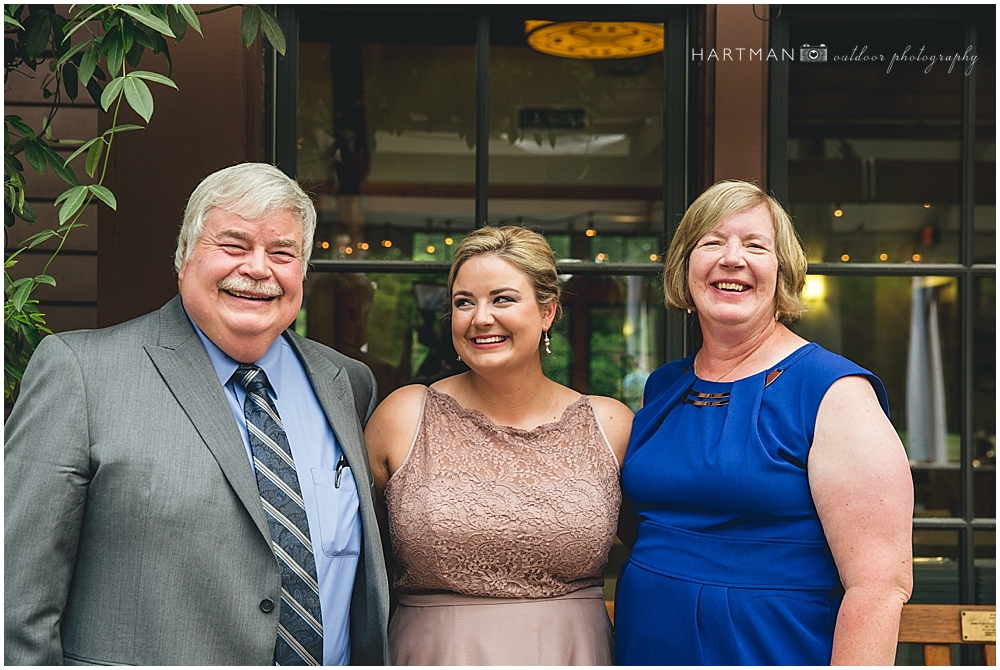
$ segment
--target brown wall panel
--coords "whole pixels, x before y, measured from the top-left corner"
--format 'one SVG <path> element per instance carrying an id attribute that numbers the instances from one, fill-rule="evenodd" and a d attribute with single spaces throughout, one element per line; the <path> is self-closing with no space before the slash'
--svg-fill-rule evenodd
<path id="1" fill-rule="evenodd" d="M 94 303 L 97 298 L 97 272 L 98 260 L 95 254 L 59 254 L 48 269 L 48 274 L 56 279 L 57 286 L 41 285 L 33 293 L 33 297 L 41 301 L 65 301 Z M 9 272 L 14 279 L 27 276 L 36 276 L 42 272 L 49 258 L 49 254 L 22 253 L 18 258 L 18 264 Z M 137 275 L 133 282 L 141 285 Z"/>
<path id="2" fill-rule="evenodd" d="M 29 224 L 18 219 L 13 227 L 5 228 L 5 250 L 10 251 L 16 248 L 22 241 L 35 234 L 48 229 L 54 229 L 58 228 L 57 210 L 55 206 L 50 203 L 33 203 L 38 219 L 35 223 Z M 63 248 L 64 250 L 79 251 L 91 251 L 96 253 L 97 247 L 97 207 L 91 206 L 86 209 L 78 222 L 85 226 L 72 229 L 69 234 Z M 54 238 L 39 245 L 34 249 L 43 250 L 52 250 L 58 246 L 59 241 Z"/>
<path id="3" fill-rule="evenodd" d="M 766 174 L 767 64 L 759 59 L 750 60 L 749 49 L 768 49 L 768 24 L 756 17 L 768 17 L 768 5 L 716 5 L 715 24 L 715 50 L 721 54 L 723 49 L 733 49 L 731 61 L 720 57 L 714 64 L 715 93 L 714 100 L 714 180 L 741 179 L 764 184 Z M 736 53 L 738 48 L 746 49 Z M 741 60 L 736 60 L 739 52 Z"/>
<path id="4" fill-rule="evenodd" d="M 98 324 L 103 326 L 121 322 L 156 309 L 177 293 L 172 257 L 186 199 L 199 181 L 211 172 L 247 160 L 261 160 L 263 57 L 259 42 L 248 52 L 242 43 L 240 31 L 241 14 L 238 8 L 200 17 L 205 38 L 190 31 L 181 43 L 171 46 L 173 77 L 179 91 L 151 83 L 155 102 L 154 116 L 146 129 L 124 134 L 116 140 L 108 184 L 118 199 L 118 211 L 102 210 L 99 217 Z M 164 60 L 150 58 L 140 67 L 166 73 Z M 118 122 L 136 122 L 136 116 L 129 111 L 120 117 Z M 102 128 L 111 123 L 106 116 L 101 118 Z"/>
<path id="5" fill-rule="evenodd" d="M 80 329 L 91 329 L 97 327 L 97 313 L 96 306 L 60 305 L 43 305 L 41 310 L 45 313 L 47 326 L 56 333 Z"/>

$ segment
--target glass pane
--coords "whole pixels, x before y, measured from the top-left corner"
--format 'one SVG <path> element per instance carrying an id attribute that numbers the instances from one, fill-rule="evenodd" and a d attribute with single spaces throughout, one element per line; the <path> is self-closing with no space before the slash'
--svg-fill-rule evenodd
<path id="1" fill-rule="evenodd" d="M 563 257 L 600 262 L 659 262 L 662 251 L 662 180 L 664 71 L 662 53 L 623 59 L 578 59 L 546 55 L 528 46 L 527 33 L 537 16 L 529 15 L 518 18 L 497 18 L 491 21 L 490 78 L 490 220 L 538 226 L 549 235 L 563 235 L 568 243 Z"/>
<path id="2" fill-rule="evenodd" d="M 958 258 L 961 92 L 968 62 L 929 62 L 929 56 L 964 54 L 964 27 L 961 22 L 889 21 L 790 22 L 790 45 L 823 45 L 822 58 L 789 63 L 789 209 L 803 238 L 810 262 L 956 262 Z"/>
<path id="3" fill-rule="evenodd" d="M 913 533 L 914 571 L 914 585 L 910 603 L 925 604 L 958 603 L 958 532 L 950 530 L 933 530 L 915 529 Z"/>
<path id="4" fill-rule="evenodd" d="M 973 384 L 973 424 L 974 512 L 976 517 L 996 518 L 996 362 L 995 358 L 996 340 L 996 278 L 979 278 L 974 283 L 973 357 L 974 361 Z"/>
<path id="5" fill-rule="evenodd" d="M 563 294 L 564 319 L 558 324 L 559 340 L 553 339 L 552 351 L 560 363 L 559 374 L 551 374 L 552 378 L 582 393 L 615 397 L 637 411 L 648 374 L 663 364 L 663 322 L 662 289 L 658 279 L 638 276 L 619 277 L 578 275 L 564 275 Z"/>
<path id="6" fill-rule="evenodd" d="M 316 238 L 315 258 L 433 260 L 448 259 L 445 238 L 474 226 L 475 126 L 475 17 L 461 14 L 344 12 L 303 6 L 300 19 L 298 179 L 308 191 L 317 194 L 319 221 Z M 415 233 L 440 237 L 440 244 L 414 240 Z"/>
<path id="7" fill-rule="evenodd" d="M 811 310 L 793 327 L 799 335 L 843 355 L 876 374 L 886 387 L 891 413 L 891 420 L 908 452 L 915 486 L 915 515 L 919 517 L 956 517 L 960 515 L 959 465 L 961 416 L 958 405 L 958 302 L 957 279 L 942 277 L 837 277 L 808 275 L 803 298 Z"/>
<path id="8" fill-rule="evenodd" d="M 996 29 L 995 20 L 977 22 L 978 52 L 980 56 L 976 81 L 976 125 L 975 230 L 974 263 L 996 263 L 996 159 L 995 155 L 996 131 Z"/>

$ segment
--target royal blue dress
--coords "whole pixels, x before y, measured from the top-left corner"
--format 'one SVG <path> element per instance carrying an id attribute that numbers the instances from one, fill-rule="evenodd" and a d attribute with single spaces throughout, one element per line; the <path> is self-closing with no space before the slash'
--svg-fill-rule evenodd
<path id="1" fill-rule="evenodd" d="M 648 377 L 643 408 L 637 413 L 622 471 L 623 490 L 633 503 L 640 518 L 637 541 L 619 577 L 616 610 L 616 663 L 631 665 L 828 665 L 831 659 L 833 632 L 844 591 L 811 496 L 806 467 L 819 405 L 829 387 L 840 378 L 857 374 L 870 380 L 885 413 L 889 412 L 884 388 L 874 374 L 810 342 L 770 369 L 736 382 L 715 383 L 695 378 L 691 357 L 665 365 Z"/>

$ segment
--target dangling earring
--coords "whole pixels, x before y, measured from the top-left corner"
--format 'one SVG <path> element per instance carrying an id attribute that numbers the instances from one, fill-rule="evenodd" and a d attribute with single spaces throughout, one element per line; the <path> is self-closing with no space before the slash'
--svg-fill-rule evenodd
<path id="1" fill-rule="evenodd" d="M 461 362 L 462 360 L 460 355 L 459 354 L 456 358 L 457 361 Z"/>
<path id="2" fill-rule="evenodd" d="M 543 330 L 543 342 L 545 349 L 547 355 L 551 355 L 552 353 L 550 349 L 550 338 L 547 330 Z"/>

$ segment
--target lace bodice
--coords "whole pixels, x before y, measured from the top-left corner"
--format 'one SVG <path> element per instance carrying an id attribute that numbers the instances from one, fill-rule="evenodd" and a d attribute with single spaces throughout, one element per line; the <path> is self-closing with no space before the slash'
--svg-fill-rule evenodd
<path id="1" fill-rule="evenodd" d="M 584 396 L 568 406 L 559 420 L 527 431 L 495 424 L 480 412 L 463 408 L 452 397 L 428 388 L 420 422 L 409 456 L 389 481 L 385 492 L 389 515 L 389 528 L 397 563 L 394 585 L 402 593 L 452 592 L 491 597 L 537 598 L 557 596 L 602 583 L 602 574 L 616 531 L 621 496 L 617 462 L 588 397 Z"/>

